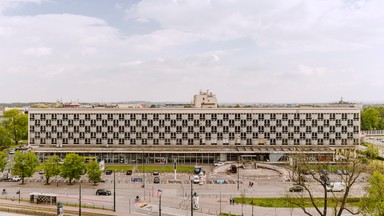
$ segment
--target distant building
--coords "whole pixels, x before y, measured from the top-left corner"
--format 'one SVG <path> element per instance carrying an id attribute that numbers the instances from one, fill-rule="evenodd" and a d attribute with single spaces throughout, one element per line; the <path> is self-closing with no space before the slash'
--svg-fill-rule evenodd
<path id="1" fill-rule="evenodd" d="M 201 92 L 197 95 L 194 95 L 194 107 L 197 108 L 217 108 L 217 102 L 216 95 L 213 94 L 207 90 L 206 92 L 200 91 Z"/>
<path id="2" fill-rule="evenodd" d="M 79 102 L 77 101 L 78 102 L 71 101 L 71 103 L 63 104 L 63 108 L 79 108 L 80 106 Z"/>

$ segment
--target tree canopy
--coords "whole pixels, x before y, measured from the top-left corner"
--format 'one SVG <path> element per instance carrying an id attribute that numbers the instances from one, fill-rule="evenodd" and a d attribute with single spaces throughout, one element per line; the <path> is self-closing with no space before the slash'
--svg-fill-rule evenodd
<path id="1" fill-rule="evenodd" d="M 35 172 L 36 167 L 39 165 L 39 161 L 37 156 L 32 152 L 26 152 L 24 153 L 20 151 L 16 151 L 13 161 L 13 166 L 11 170 L 12 171 L 12 175 L 19 175 L 22 181 L 22 184 L 24 184 L 24 178 L 27 177 L 31 177 Z"/>
<path id="2" fill-rule="evenodd" d="M 0 152 L 0 171 L 3 172 L 7 163 L 7 156 L 8 156 L 5 152 L 1 151 Z"/>
<path id="3" fill-rule="evenodd" d="M 60 176 L 61 175 L 64 178 L 68 178 L 69 180 L 69 184 L 72 184 L 72 180 L 74 179 L 79 180 L 84 171 L 84 158 L 74 153 L 70 153 L 72 154 L 67 154 L 62 165 L 61 172 Z"/>
<path id="4" fill-rule="evenodd" d="M 46 179 L 46 184 L 49 184 L 49 179 L 52 177 L 60 174 L 60 163 L 59 165 L 60 160 L 59 156 L 55 155 L 54 155 L 44 161 L 44 175 Z"/>
<path id="5" fill-rule="evenodd" d="M 88 176 L 88 179 L 95 184 L 96 184 L 101 181 L 101 172 L 100 167 L 97 161 L 96 160 L 92 160 L 92 161 L 88 163 L 86 167 Z"/>
<path id="6" fill-rule="evenodd" d="M 2 126 L 0 126 L 0 149 L 3 149 L 8 147 L 12 144 L 12 140 L 11 135 L 7 129 L 6 131 L 6 128 Z"/>
<path id="7" fill-rule="evenodd" d="M 360 203 L 360 207 L 364 213 L 374 216 L 379 216 L 384 215 L 384 186 L 383 188 L 384 182 L 384 175 L 377 171 L 369 178 L 369 185 L 367 188 L 367 195 L 362 199 Z"/>
<path id="8" fill-rule="evenodd" d="M 11 136 L 13 142 L 17 145 L 19 141 L 23 139 L 27 139 L 28 135 L 28 115 L 21 112 L 20 110 L 12 109 L 13 110 L 4 111 L 3 115 L 5 119 L 6 120 L 3 120 L 2 124 Z"/>
<path id="9" fill-rule="evenodd" d="M 370 107 L 362 110 L 361 115 L 361 129 L 364 130 L 384 130 L 384 107 Z"/>

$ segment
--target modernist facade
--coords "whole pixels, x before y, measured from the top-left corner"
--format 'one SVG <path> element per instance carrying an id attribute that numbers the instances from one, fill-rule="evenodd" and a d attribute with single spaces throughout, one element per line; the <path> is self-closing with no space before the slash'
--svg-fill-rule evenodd
<path id="1" fill-rule="evenodd" d="M 170 163 L 176 160 L 182 163 L 210 163 L 216 160 L 257 160 L 275 162 L 288 160 L 289 155 L 293 154 L 304 153 L 312 160 L 335 160 L 341 152 L 353 150 L 355 146 L 359 144 L 360 124 L 360 109 L 352 106 L 301 107 L 238 108 L 176 108 L 132 109 L 109 108 L 29 109 L 29 144 L 33 146 L 42 159 L 53 154 L 58 154 L 62 156 L 70 152 L 75 152 L 86 156 L 95 157 L 99 160 L 104 160 L 108 163 Z"/>

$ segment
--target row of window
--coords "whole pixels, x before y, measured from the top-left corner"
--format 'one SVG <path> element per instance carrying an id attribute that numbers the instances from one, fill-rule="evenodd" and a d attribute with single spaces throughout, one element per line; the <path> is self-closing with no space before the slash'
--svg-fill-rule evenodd
<path id="1" fill-rule="evenodd" d="M 348 119 L 359 120 L 359 113 L 210 113 L 212 114 L 198 113 L 151 113 L 147 114 L 147 113 L 136 114 L 132 113 L 93 113 L 79 114 L 75 113 L 67 114 L 69 113 L 47 114 L 43 113 L 37 114 L 32 113 L 28 116 L 32 122 L 36 119 L 44 120 L 49 119 L 54 120 L 58 119 L 67 120 L 69 119 L 74 120 L 78 120 L 82 119 L 89 120 L 93 119 L 100 120 L 127 120 L 125 119 L 134 120 L 138 119 L 143 120 L 151 119 L 156 120 L 163 119 L 168 121 L 172 119 L 179 120 L 185 119 L 192 120 L 204 120 L 208 119 L 215 120 L 220 119 L 227 120 L 231 119 L 238 120 L 246 119 L 247 120 L 257 119 L 261 120 L 268 119 L 273 120 L 280 119 L 284 120 L 293 119 L 297 120 L 302 119 L 310 120 L 312 119 L 316 119 L 320 120 L 325 119 L 339 119 L 346 120 Z"/>
<path id="2" fill-rule="evenodd" d="M 177 139 L 173 142 L 169 139 L 165 139 L 163 143 L 160 139 L 149 140 L 145 139 L 141 140 L 131 139 L 130 140 L 120 139 L 116 140 L 112 139 L 105 139 L 97 138 L 93 139 L 89 138 L 83 139 L 76 138 L 72 139 L 66 138 L 58 139 L 54 138 L 50 139 L 40 138 L 38 140 L 39 144 L 48 144 L 47 141 L 51 144 L 58 144 L 58 143 L 66 145 L 67 144 L 108 144 L 112 145 L 115 144 L 124 145 L 128 144 L 133 145 L 139 144 L 144 145 L 158 145 L 161 143 L 167 145 L 175 144 L 178 145 L 185 145 L 183 144 L 192 145 L 207 145 L 203 140 L 187 139 L 188 140 Z M 349 140 L 347 139 L 328 139 L 330 140 L 322 139 L 313 140 L 311 139 L 303 139 L 305 140 L 297 139 L 282 139 L 279 143 L 282 145 L 287 145 L 291 144 L 296 145 L 310 145 L 314 144 L 319 145 L 329 144 L 330 145 L 334 145 L 339 142 L 341 145 L 354 144 L 358 144 L 358 139 Z M 244 144 L 237 140 L 234 144 L 237 145 L 243 144 L 250 145 L 277 145 L 276 139 L 270 139 L 269 142 L 256 142 L 251 139 L 246 139 Z M 229 145 L 230 143 L 228 139 L 220 140 L 223 145 Z M 209 145 L 216 145 L 219 143 L 216 141 L 212 141 Z M 35 144 L 36 139 L 32 138 L 30 141 L 31 144 Z"/>

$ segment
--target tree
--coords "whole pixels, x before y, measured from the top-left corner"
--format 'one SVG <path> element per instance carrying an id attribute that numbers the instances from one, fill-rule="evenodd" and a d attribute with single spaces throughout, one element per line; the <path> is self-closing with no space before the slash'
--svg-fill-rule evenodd
<path id="1" fill-rule="evenodd" d="M 153 104 L 149 107 L 152 108 L 156 108 L 158 107 L 154 104 Z"/>
<path id="2" fill-rule="evenodd" d="M 39 165 L 39 160 L 35 153 L 31 152 L 26 152 L 24 153 L 18 150 L 15 154 L 13 162 L 13 166 L 11 169 L 13 175 L 19 175 L 22 181 L 22 184 L 24 184 L 24 178 L 27 177 L 31 177 L 35 172 L 36 167 Z"/>
<path id="3" fill-rule="evenodd" d="M 380 113 L 376 108 L 372 107 L 364 109 L 361 113 L 361 122 L 362 130 L 374 130 L 378 129 L 379 123 L 381 118 L 380 117 Z"/>
<path id="4" fill-rule="evenodd" d="M 377 146 L 375 146 L 372 144 L 368 144 L 366 149 L 365 152 L 365 153 L 368 158 L 375 159 L 379 156 L 379 152 Z"/>
<path id="5" fill-rule="evenodd" d="M 90 160 L 92 161 L 88 163 L 86 167 L 88 176 L 88 179 L 93 182 L 94 182 L 94 185 L 101 181 L 101 177 L 102 171 L 101 173 L 100 167 L 97 161 L 95 160 Z"/>
<path id="6" fill-rule="evenodd" d="M 366 190 L 367 190 L 367 195 L 362 198 L 359 206 L 363 213 L 374 216 L 380 216 L 384 215 L 384 186 L 383 188 L 384 182 L 384 175 L 377 171 L 369 178 L 369 185 Z"/>
<path id="7" fill-rule="evenodd" d="M 71 154 L 67 154 L 62 165 L 61 172 L 60 176 L 61 175 L 64 178 L 69 178 L 69 185 L 71 185 L 73 179 L 79 180 L 84 170 L 84 158 L 76 154 L 72 153 Z"/>
<path id="8" fill-rule="evenodd" d="M 347 205 L 348 200 L 347 199 L 352 186 L 355 184 L 357 180 L 367 165 L 362 163 L 360 158 L 349 158 L 342 162 L 344 163 L 338 165 L 338 169 L 345 170 L 345 175 L 339 175 L 338 181 L 343 183 L 345 186 L 344 191 L 340 193 L 328 192 L 327 189 L 330 185 L 327 169 L 330 167 L 329 164 L 310 163 L 308 159 L 304 156 L 297 156 L 294 160 L 296 163 L 290 178 L 303 188 L 303 192 L 294 194 L 292 193 L 287 194 L 287 202 L 302 209 L 306 215 L 312 215 L 310 211 L 306 207 L 309 199 L 310 207 L 314 208 L 317 214 L 322 216 L 326 216 L 330 207 L 328 204 L 329 200 L 333 202 L 333 207 L 332 207 L 335 216 L 341 216 L 344 211 L 347 211 L 352 214 L 358 214 L 358 212 L 354 212 L 354 209 Z M 319 197 L 315 197 L 314 189 L 320 187 L 323 194 L 320 198 L 322 203 L 318 202 Z M 309 175 L 304 175 L 305 173 Z"/>
<path id="9" fill-rule="evenodd" d="M 8 155 L 4 152 L 2 150 L 0 153 L 0 171 L 3 172 L 7 163 L 7 159 Z"/>
<path id="10" fill-rule="evenodd" d="M 46 160 L 45 159 L 44 166 L 44 175 L 46 179 L 46 183 L 48 186 L 49 182 L 49 179 L 54 176 L 56 176 L 60 174 L 60 163 L 59 165 L 60 160 L 59 156 L 55 155 L 53 156 L 52 156 Z"/>
<path id="11" fill-rule="evenodd" d="M 4 121 L 3 119 L 3 124 L 4 128 L 8 131 L 11 136 L 12 140 L 14 141 L 15 145 L 17 145 L 19 140 L 26 139 L 28 135 L 28 115 L 24 114 L 20 111 L 15 109 L 11 109 L 13 110 L 4 111 L 3 115 L 5 119 Z"/>
<path id="12" fill-rule="evenodd" d="M 11 135 L 3 126 L 0 126 L 0 149 L 4 149 L 8 147 L 12 144 L 12 140 Z"/>

